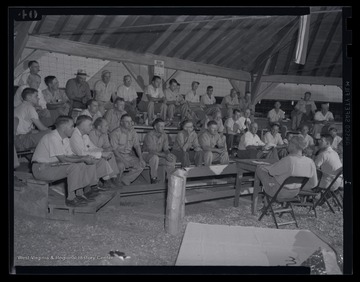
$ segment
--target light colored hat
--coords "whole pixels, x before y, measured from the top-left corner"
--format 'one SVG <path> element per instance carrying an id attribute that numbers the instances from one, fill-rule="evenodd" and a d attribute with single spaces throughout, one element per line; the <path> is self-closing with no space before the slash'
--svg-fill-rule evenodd
<path id="1" fill-rule="evenodd" d="M 86 71 L 83 69 L 78 69 L 77 73 L 74 75 L 90 76 L 88 75 L 87 75 Z"/>
<path id="2" fill-rule="evenodd" d="M 112 73 L 108 70 L 103 70 L 102 72 L 102 76 L 103 76 L 108 73 Z"/>

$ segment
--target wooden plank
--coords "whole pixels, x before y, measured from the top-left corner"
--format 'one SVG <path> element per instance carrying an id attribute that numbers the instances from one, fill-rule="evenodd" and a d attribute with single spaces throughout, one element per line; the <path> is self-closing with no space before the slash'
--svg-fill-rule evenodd
<path id="1" fill-rule="evenodd" d="M 240 22 L 234 37 L 230 38 L 230 42 L 225 42 L 224 48 L 220 49 L 223 50 L 214 54 L 208 63 L 219 65 L 227 66 L 227 64 L 236 61 L 235 58 L 237 58 L 240 53 L 242 58 L 245 53 L 244 49 L 252 50 L 252 47 L 248 48 L 252 44 L 261 49 L 269 46 L 263 43 L 258 45 L 257 41 L 252 40 L 254 33 L 257 39 L 262 37 L 265 32 L 267 33 L 272 30 L 270 25 L 278 25 L 279 19 L 276 18 L 271 20 L 268 27 L 262 28 L 264 21 L 267 22 L 267 19 L 259 20 L 259 19 L 244 21 Z M 244 24 L 248 24 L 243 27 Z"/>
<path id="2" fill-rule="evenodd" d="M 263 76 L 262 79 L 263 82 L 268 82 L 289 83 L 304 84 L 325 85 L 335 85 L 339 86 L 342 85 L 342 78 L 340 77 L 314 77 L 310 76 L 282 75 L 270 75 L 266 76 Z"/>
<path id="3" fill-rule="evenodd" d="M 116 40 L 110 46 L 114 48 L 119 48 L 120 50 L 119 46 L 121 46 L 121 42 L 126 39 L 127 30 L 123 27 L 130 27 L 138 20 L 139 16 L 131 15 L 129 15 L 125 20 L 122 25 L 122 29 L 118 31 L 118 35 L 116 36 Z"/>
<path id="4" fill-rule="evenodd" d="M 221 165 L 216 165 L 199 167 L 195 167 L 185 168 L 187 172 L 186 178 L 196 177 L 199 177 L 217 175 L 237 174 L 237 170 L 236 163 L 231 164 Z"/>
<path id="5" fill-rule="evenodd" d="M 157 191 L 166 190 L 166 184 L 164 183 L 159 183 L 157 184 L 146 184 L 136 185 L 124 186 L 120 191 L 121 194 L 126 193 L 145 192 L 153 191 Z"/>
<path id="6" fill-rule="evenodd" d="M 228 28 L 233 25 L 232 21 L 230 20 L 228 21 L 220 21 L 216 24 L 214 28 L 215 30 L 208 34 L 207 35 L 201 43 L 197 45 L 194 49 L 187 57 L 188 60 L 195 60 L 205 52 L 206 48 L 208 48 L 210 45 L 215 44 L 228 32 Z"/>
<path id="7" fill-rule="evenodd" d="M 234 197 L 235 193 L 235 190 L 233 189 L 230 190 L 213 192 L 208 192 L 196 195 L 186 195 L 185 198 L 185 203 L 190 203 L 203 201 L 215 199 L 226 198 L 230 197 Z"/>
<path id="8" fill-rule="evenodd" d="M 245 81 L 250 81 L 250 73 L 243 71 L 224 68 L 180 59 L 161 56 L 155 56 L 151 54 L 140 54 L 129 51 L 127 51 L 100 46 L 60 39 L 41 36 L 29 36 L 27 47 L 29 48 L 55 52 L 85 57 L 96 58 L 113 61 L 121 61 L 144 65 L 148 65 L 152 66 L 154 63 L 154 59 L 163 60 L 165 63 L 166 68 L 186 71 L 192 73 L 203 74 Z"/>
<path id="9" fill-rule="evenodd" d="M 14 66 L 17 66 L 23 51 L 27 43 L 29 36 L 29 34 L 36 24 L 37 23 L 32 21 L 29 21 L 25 22 L 21 22 L 18 27 L 16 36 L 14 42 Z"/>
<path id="10" fill-rule="evenodd" d="M 222 53 L 226 46 L 227 47 L 233 44 L 233 42 L 234 38 L 238 37 L 240 32 L 239 26 L 243 26 L 245 22 L 241 22 L 235 21 L 234 22 L 230 21 L 231 23 L 230 28 L 229 26 L 229 31 L 223 32 L 222 31 L 221 37 L 208 46 L 207 47 L 204 51 L 204 52 L 198 54 L 198 55 L 195 59 L 195 61 L 199 61 L 207 64 L 211 63 L 212 58 L 220 53 Z"/>
<path id="11" fill-rule="evenodd" d="M 212 20 L 219 17 L 213 16 L 208 16 L 206 20 L 207 21 L 199 22 L 195 29 L 187 34 L 171 52 L 169 56 L 183 59 L 187 59 L 182 57 L 185 52 L 186 52 L 196 44 L 201 41 L 198 41 L 200 37 L 204 34 L 203 30 L 205 29 L 206 31 L 212 26 L 208 24 L 211 23 L 215 24 Z M 219 18 L 223 18 L 225 17 L 221 17 Z"/>
<path id="12" fill-rule="evenodd" d="M 330 29 L 328 32 L 325 42 L 324 42 L 318 57 L 315 64 L 315 67 L 321 66 L 321 65 L 329 47 L 330 46 L 336 30 L 339 25 L 339 23 L 342 18 L 342 14 L 340 13 L 341 14 L 337 14 L 335 19 L 332 24 Z M 316 76 L 318 71 L 318 68 L 316 68 L 311 71 L 311 76 Z M 341 30 L 338 31 L 341 33 Z"/>
<path id="13" fill-rule="evenodd" d="M 163 32 L 159 38 L 148 48 L 147 48 L 145 52 L 150 53 L 155 53 L 156 51 L 167 39 L 179 26 L 184 21 L 185 21 L 188 16 L 180 16 L 178 17 L 177 17 L 173 24 L 172 24 L 167 28 L 165 32 Z"/>
<path id="14" fill-rule="evenodd" d="M 195 23 L 187 23 L 183 29 L 175 34 L 176 36 L 170 41 L 168 43 L 164 49 L 160 49 L 160 54 L 170 57 L 174 57 L 174 54 L 178 48 L 184 45 L 188 42 L 184 42 L 184 44 L 180 44 L 178 43 L 183 42 L 183 39 L 194 31 L 193 30 L 200 24 L 197 22 Z M 210 18 L 207 16 L 197 16 L 192 20 L 196 21 L 200 21 Z"/>

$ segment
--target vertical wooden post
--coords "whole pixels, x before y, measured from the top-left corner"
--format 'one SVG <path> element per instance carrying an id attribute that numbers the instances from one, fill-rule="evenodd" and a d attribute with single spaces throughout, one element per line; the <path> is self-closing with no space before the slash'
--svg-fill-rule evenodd
<path id="1" fill-rule="evenodd" d="M 182 222 L 185 212 L 185 181 L 184 172 L 178 169 L 173 173 L 171 174 L 170 179 L 168 183 L 168 190 L 166 211 L 165 226 L 165 231 L 173 235 L 177 235 L 181 230 Z"/>

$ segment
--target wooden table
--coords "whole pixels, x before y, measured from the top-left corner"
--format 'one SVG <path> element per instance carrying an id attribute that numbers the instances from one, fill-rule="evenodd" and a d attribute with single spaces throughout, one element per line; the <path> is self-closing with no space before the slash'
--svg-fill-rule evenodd
<path id="1" fill-rule="evenodd" d="M 261 189 L 260 186 L 260 181 L 258 177 L 256 176 L 255 172 L 257 168 L 257 166 L 263 164 L 268 163 L 266 164 L 271 164 L 276 162 L 276 160 L 272 159 L 233 159 L 236 161 L 238 174 L 236 179 L 241 179 L 244 170 L 250 172 L 254 173 L 254 184 L 252 200 L 252 214 L 254 215 L 257 209 L 258 195 Z"/>

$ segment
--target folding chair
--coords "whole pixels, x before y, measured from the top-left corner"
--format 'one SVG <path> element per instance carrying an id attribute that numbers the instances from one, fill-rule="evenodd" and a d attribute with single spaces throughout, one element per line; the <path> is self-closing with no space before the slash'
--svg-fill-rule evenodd
<path id="1" fill-rule="evenodd" d="M 273 218 L 277 229 L 279 228 L 279 226 L 290 224 L 295 224 L 297 228 L 299 228 L 296 219 L 292 206 L 292 202 L 298 202 L 298 197 L 278 199 L 279 194 L 285 185 L 294 184 L 298 184 L 301 186 L 298 189 L 301 191 L 310 178 L 306 177 L 300 177 L 290 176 L 283 182 L 273 197 L 269 195 L 264 191 L 266 199 L 267 204 L 264 208 L 262 213 L 258 220 L 260 221 L 266 213 L 267 214 L 269 208 Z M 284 213 L 290 213 L 293 219 L 293 221 L 278 223 L 276 217 L 277 212 L 280 218 Z M 273 206 L 274 203 L 280 204 L 281 208 L 274 209 Z"/>
<path id="2" fill-rule="evenodd" d="M 294 206 L 305 206 L 310 207 L 308 213 L 312 210 L 314 211 L 314 214 L 317 219 L 317 215 L 316 210 L 314 207 L 316 202 L 316 196 L 318 196 L 320 190 L 319 185 L 323 174 L 321 170 L 317 169 L 318 186 L 312 189 L 312 191 L 306 190 L 300 190 L 299 195 L 298 193 L 299 201 L 300 202 L 295 202 L 291 204 Z"/>
<path id="3" fill-rule="evenodd" d="M 335 178 L 332 181 L 326 189 L 319 187 L 320 189 L 320 193 L 321 197 L 320 198 L 315 204 L 313 208 L 315 210 L 317 206 L 324 204 L 326 202 L 328 206 L 332 213 L 336 213 L 328 200 L 332 198 L 333 200 L 338 206 L 341 210 L 343 207 L 343 206 L 341 202 L 338 198 L 334 190 L 333 192 L 331 189 L 334 184 L 343 172 L 343 167 L 340 167 L 336 172 Z"/>

